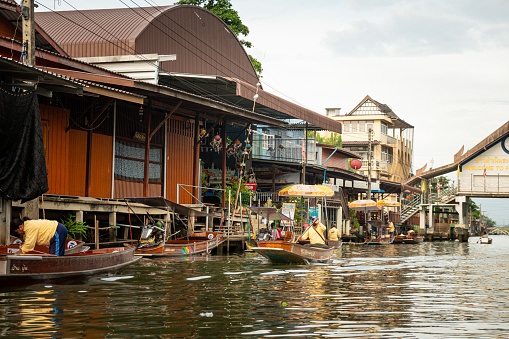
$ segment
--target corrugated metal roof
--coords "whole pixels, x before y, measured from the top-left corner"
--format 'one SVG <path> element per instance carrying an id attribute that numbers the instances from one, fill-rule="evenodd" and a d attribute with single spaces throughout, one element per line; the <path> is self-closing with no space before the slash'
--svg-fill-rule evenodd
<path id="1" fill-rule="evenodd" d="M 105 38 L 112 40 L 122 40 L 126 43 L 133 40 L 150 24 L 154 17 L 155 17 L 175 6 L 161 6 L 157 7 L 135 8 L 100 9 L 96 10 L 68 11 L 36 12 L 36 22 L 40 24 L 52 38 L 61 44 L 76 43 L 87 44 L 85 43 L 104 42 Z"/>
<path id="2" fill-rule="evenodd" d="M 123 8 L 103 10 L 93 10 L 37 13 L 36 20 L 61 47 L 73 57 L 88 57 L 154 53 L 161 54 L 177 54 L 177 60 L 161 62 L 162 71 L 171 72 L 228 76 L 238 78 L 253 84 L 258 83 L 258 77 L 248 55 L 233 31 L 216 15 L 198 6 L 179 5 L 170 6 L 135 8 Z"/>

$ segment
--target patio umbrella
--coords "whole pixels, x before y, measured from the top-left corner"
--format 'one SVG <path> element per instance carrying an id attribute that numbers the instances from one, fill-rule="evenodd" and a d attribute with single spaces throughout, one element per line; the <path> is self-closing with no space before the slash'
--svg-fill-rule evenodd
<path id="1" fill-rule="evenodd" d="M 330 197 L 334 196 L 334 191 L 330 188 L 326 186 L 322 185 L 303 185 L 297 184 L 299 185 L 293 185 L 286 187 L 279 191 L 279 196 L 296 197 Z"/>
<path id="2" fill-rule="evenodd" d="M 390 201 L 381 200 L 377 202 L 378 207 L 381 208 L 382 206 L 385 207 L 400 207 L 402 203 Z"/>
<path id="3" fill-rule="evenodd" d="M 348 204 L 350 209 L 354 209 L 353 210 L 366 212 L 371 211 L 377 211 L 381 208 L 378 207 L 376 202 L 372 200 L 358 200 L 351 202 Z"/>

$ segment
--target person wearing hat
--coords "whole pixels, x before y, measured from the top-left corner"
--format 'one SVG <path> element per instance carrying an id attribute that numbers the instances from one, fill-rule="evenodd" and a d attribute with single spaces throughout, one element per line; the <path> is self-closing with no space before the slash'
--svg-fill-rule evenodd
<path id="1" fill-rule="evenodd" d="M 50 246 L 49 254 L 60 256 L 65 255 L 65 245 L 68 231 L 65 226 L 57 221 L 51 220 L 28 220 L 28 218 L 24 218 L 20 219 L 14 219 L 13 224 L 18 227 L 17 233 L 24 236 L 24 242 L 21 247 L 21 251 L 16 253 L 27 253 L 34 250 L 35 246 Z"/>
<path id="2" fill-rule="evenodd" d="M 323 233 L 326 229 L 326 228 L 323 224 L 318 221 L 320 220 L 316 217 L 312 219 L 312 225 L 306 229 L 306 230 L 297 240 L 297 241 L 301 240 L 305 240 L 309 239 L 310 241 L 310 245 L 322 245 L 326 246 L 325 243 L 325 239 L 323 235 Z"/>

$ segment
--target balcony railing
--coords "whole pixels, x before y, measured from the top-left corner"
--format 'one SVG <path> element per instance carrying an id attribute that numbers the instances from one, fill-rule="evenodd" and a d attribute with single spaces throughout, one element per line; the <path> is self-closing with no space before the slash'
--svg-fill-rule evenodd
<path id="1" fill-rule="evenodd" d="M 314 140 L 307 140 L 307 148 L 305 144 L 305 139 L 299 138 L 267 138 L 263 135 L 253 135 L 252 155 L 254 159 L 273 160 L 302 163 L 303 157 L 303 142 L 304 144 L 304 150 L 306 150 L 306 155 L 308 164 L 316 164 L 316 145 Z"/>

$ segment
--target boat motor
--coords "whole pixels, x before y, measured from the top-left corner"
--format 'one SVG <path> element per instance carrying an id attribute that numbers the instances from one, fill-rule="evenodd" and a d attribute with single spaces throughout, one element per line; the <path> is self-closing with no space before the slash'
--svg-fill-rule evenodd
<path id="1" fill-rule="evenodd" d="M 145 248 L 156 247 L 164 243 L 164 233 L 165 235 L 164 227 L 161 222 L 158 222 L 154 225 L 146 225 L 142 227 L 141 233 L 138 244 L 137 248 Z"/>

